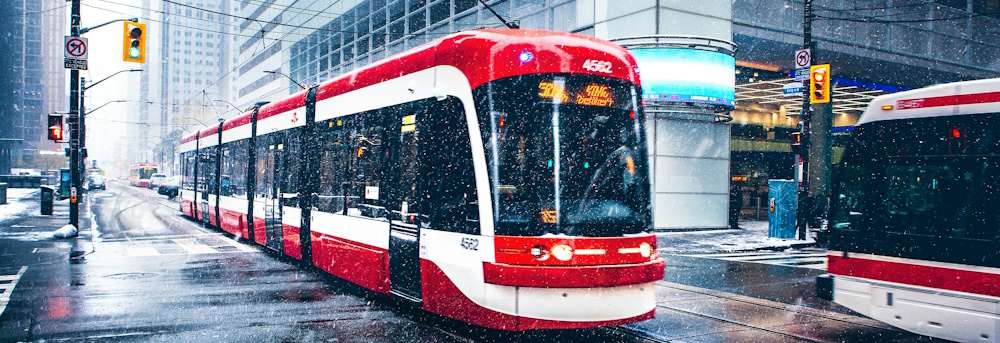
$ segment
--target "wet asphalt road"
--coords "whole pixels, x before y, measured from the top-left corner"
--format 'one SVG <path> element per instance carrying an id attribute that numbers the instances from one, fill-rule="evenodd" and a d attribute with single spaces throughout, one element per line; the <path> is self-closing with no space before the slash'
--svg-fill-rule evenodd
<path id="1" fill-rule="evenodd" d="M 180 216 L 177 203 L 154 192 L 109 182 L 109 191 L 92 192 L 85 210 L 95 219 L 82 224 L 80 239 L 63 241 L 50 238 L 51 229 L 65 224 L 65 219 L 36 215 L 38 210 L 0 226 L 0 290 L 11 285 L 3 280 L 17 277 L 16 286 L 1 293 L 11 299 L 0 315 L 0 342 L 17 341 L 316 342 L 485 342 L 530 341 L 642 342 L 823 341 L 928 341 L 922 337 L 895 330 L 813 297 L 812 280 L 821 270 L 686 256 L 667 256 L 667 277 L 657 285 L 659 306 L 655 320 L 617 328 L 516 334 L 477 328 L 423 312 L 297 264 L 293 260 L 270 254 Z M 73 250 L 84 255 L 77 259 L 67 258 Z M 56 217 L 67 208 L 56 206 Z"/>

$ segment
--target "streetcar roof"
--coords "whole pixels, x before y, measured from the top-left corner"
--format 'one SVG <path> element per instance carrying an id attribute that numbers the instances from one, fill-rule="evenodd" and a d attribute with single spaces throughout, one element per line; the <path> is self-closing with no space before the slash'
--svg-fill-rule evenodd
<path id="1" fill-rule="evenodd" d="M 987 79 L 941 84 L 913 90 L 879 96 L 872 100 L 859 120 L 857 125 L 863 125 L 869 123 L 880 121 L 984 113 L 993 113 L 1000 112 L 1000 78 Z"/>
<path id="2" fill-rule="evenodd" d="M 471 88 L 499 79 L 534 73 L 567 73 L 588 74 L 621 79 L 639 85 L 638 72 L 635 61 L 626 49 L 616 44 L 592 37 L 564 32 L 524 29 L 482 29 L 460 32 L 447 36 L 340 75 L 321 83 L 317 88 L 316 101 L 322 100 L 439 65 L 450 65 L 459 69 L 468 77 Z M 258 110 L 258 120 L 279 114 L 305 105 L 305 97 L 309 90 L 302 90 L 287 97 L 263 106 Z M 224 121 L 223 131 L 251 123 L 252 110 Z M 180 143 L 186 143 L 218 133 L 219 125 L 211 125 L 183 138 Z M 587 68 L 584 63 L 592 60 L 611 62 L 608 69 Z"/>

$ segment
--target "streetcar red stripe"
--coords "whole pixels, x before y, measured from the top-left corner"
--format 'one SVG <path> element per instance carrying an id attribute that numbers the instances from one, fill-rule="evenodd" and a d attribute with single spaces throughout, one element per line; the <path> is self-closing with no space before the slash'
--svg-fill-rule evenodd
<path id="1" fill-rule="evenodd" d="M 389 294 L 388 263 L 388 254 L 386 250 L 360 243 L 337 238 L 333 236 L 315 232 L 311 232 L 313 265 L 331 274 L 376 292 L 385 294 Z"/>
<path id="2" fill-rule="evenodd" d="M 544 237 L 495 236 L 494 243 L 496 251 L 495 258 L 496 263 L 515 265 L 583 266 L 632 264 L 643 263 L 655 260 L 655 256 L 648 256 L 644 257 L 639 253 L 638 249 L 643 242 L 649 245 L 651 255 L 656 255 L 656 237 L 650 234 L 641 236 L 623 237 L 560 237 L 556 238 Z M 569 261 L 561 261 L 551 256 L 540 260 L 531 255 L 531 248 L 539 247 L 547 250 L 560 243 L 569 246 L 576 251 L 584 251 L 589 250 L 595 253 L 588 254 L 576 253 Z"/>
<path id="3" fill-rule="evenodd" d="M 305 101 L 306 89 L 294 94 L 287 98 L 270 103 L 261 107 L 258 111 L 258 121 L 276 115 L 301 107 L 305 107 Z M 303 113 L 303 118 L 305 114 Z"/>
<path id="4" fill-rule="evenodd" d="M 897 109 L 902 110 L 911 109 L 961 105 L 980 104 L 996 102 L 1000 102 L 1000 92 L 988 92 L 984 93 L 963 94 L 946 96 L 922 98 L 899 100 L 897 102 Z"/>
<path id="5" fill-rule="evenodd" d="M 982 272 L 912 264 L 898 262 L 860 258 L 846 258 L 842 256 L 830 255 L 828 259 L 828 272 L 835 275 L 855 277 L 911 285 L 969 293 L 1000 297 L 1000 274 Z"/>
<path id="6" fill-rule="evenodd" d="M 663 278 L 665 273 L 665 260 L 656 260 L 634 265 L 576 266 L 530 266 L 501 264 L 484 262 L 484 279 L 486 283 L 511 286 L 554 288 L 579 288 L 620 286 L 647 283 L 657 281 Z"/>
<path id="7" fill-rule="evenodd" d="M 301 260 L 300 235 L 299 237 L 300 228 L 298 227 L 283 224 L 283 235 L 282 240 L 284 253 L 289 256 L 296 259 Z"/>

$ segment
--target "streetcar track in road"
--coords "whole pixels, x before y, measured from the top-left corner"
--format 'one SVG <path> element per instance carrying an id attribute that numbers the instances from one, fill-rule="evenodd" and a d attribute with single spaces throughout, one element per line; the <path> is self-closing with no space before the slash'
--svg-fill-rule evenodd
<path id="1" fill-rule="evenodd" d="M 705 297 L 730 301 L 786 312 L 800 316 L 815 318 L 815 320 L 800 320 L 770 327 L 741 322 L 742 321 L 705 313 L 701 313 L 687 309 L 671 306 L 666 302 L 658 302 L 656 307 L 661 309 L 739 326 L 748 330 L 756 330 L 776 334 L 798 340 L 813 342 L 824 342 L 813 338 L 781 331 L 777 329 L 790 325 L 812 323 L 825 320 L 883 330 L 892 330 L 892 329 L 866 318 L 832 312 L 824 310 L 782 303 L 714 290 L 684 285 L 663 281 L 658 281 L 656 287 L 672 289 L 677 291 L 694 293 Z M 610 329 L 632 336 L 657 342 L 669 342 L 674 339 L 682 340 L 709 335 L 743 331 L 739 330 L 722 331 L 669 339 L 658 337 L 653 333 L 629 326 L 619 326 Z"/>
<path id="2" fill-rule="evenodd" d="M 162 206 L 171 211 L 175 211 L 174 204 L 165 203 L 157 196 L 149 194 L 141 189 L 126 187 L 122 187 L 122 193 L 126 192 L 131 196 L 141 201 L 120 210 L 114 215 L 120 232 L 124 238 L 105 239 L 101 242 L 126 242 L 125 251 L 130 256 L 152 256 L 201 254 L 258 252 L 258 250 L 240 243 L 227 233 L 220 233 L 200 225 L 191 225 L 192 222 L 183 218 L 176 213 L 166 215 L 159 206 Z M 145 204 L 150 204 L 154 207 L 149 208 L 152 215 L 165 229 L 178 233 L 154 236 L 141 236 L 133 237 L 126 232 L 140 230 L 142 228 L 128 229 L 123 220 L 124 212 Z M 172 252 L 173 248 L 169 248 L 165 245 L 175 246 L 184 251 L 183 253 Z M 215 242 L 208 242 L 204 240 L 218 240 Z M 191 233 L 182 232 L 196 231 Z"/>

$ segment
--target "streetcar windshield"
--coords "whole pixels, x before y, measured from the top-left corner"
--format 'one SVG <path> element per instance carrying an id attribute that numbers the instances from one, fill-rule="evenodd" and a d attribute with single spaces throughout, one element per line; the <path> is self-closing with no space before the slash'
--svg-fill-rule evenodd
<path id="1" fill-rule="evenodd" d="M 534 75 L 496 81 L 477 89 L 480 119 L 491 184 L 497 235 L 529 235 L 562 234 L 584 236 L 612 236 L 647 231 L 651 227 L 649 186 L 643 114 L 637 103 L 638 89 L 625 83 L 597 78 L 550 75 L 546 76 Z"/>
<path id="2" fill-rule="evenodd" d="M 1000 119 L 998 113 L 970 116 L 915 119 L 867 124 L 855 130 L 855 139 L 834 171 L 830 224 L 834 232 L 853 232 L 850 246 L 841 247 L 848 250 L 916 258 L 930 258 L 965 263 L 983 263 L 981 247 L 991 250 L 1000 239 L 1000 217 L 995 214 L 1000 205 L 1000 128 L 986 123 Z"/>
<path id="3" fill-rule="evenodd" d="M 156 168 L 152 167 L 143 167 L 137 169 L 136 174 L 137 174 L 139 179 L 148 179 L 157 171 Z"/>

